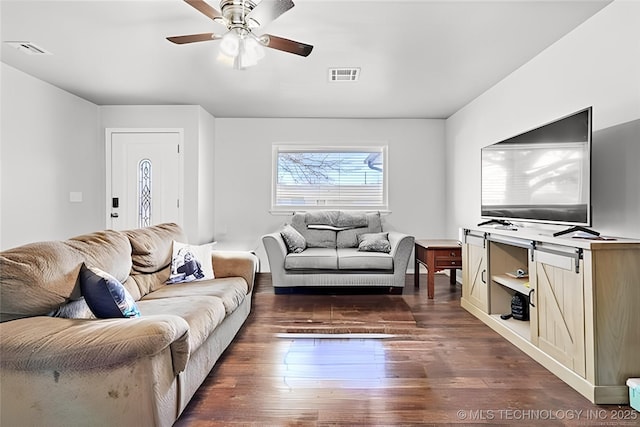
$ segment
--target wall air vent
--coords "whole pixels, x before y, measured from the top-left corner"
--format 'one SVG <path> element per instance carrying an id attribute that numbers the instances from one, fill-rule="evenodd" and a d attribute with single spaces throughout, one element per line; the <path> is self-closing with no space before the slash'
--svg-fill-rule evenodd
<path id="1" fill-rule="evenodd" d="M 12 47 L 17 49 L 22 52 L 26 54 L 33 55 L 51 55 L 51 53 L 40 47 L 30 42 L 26 41 L 6 41 L 5 44 Z"/>
<path id="2" fill-rule="evenodd" d="M 360 75 L 360 68 L 330 68 L 328 76 L 329 82 L 354 82 L 358 80 Z"/>

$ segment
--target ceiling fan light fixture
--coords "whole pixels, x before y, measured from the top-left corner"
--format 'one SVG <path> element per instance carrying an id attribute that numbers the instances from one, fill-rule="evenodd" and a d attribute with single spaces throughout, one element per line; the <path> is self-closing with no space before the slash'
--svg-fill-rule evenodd
<path id="1" fill-rule="evenodd" d="M 234 28 L 229 31 L 223 36 L 221 40 L 220 47 L 221 52 L 227 56 L 234 58 L 234 57 L 238 56 L 242 39 L 238 31 Z"/>
<path id="2" fill-rule="evenodd" d="M 264 46 L 261 39 L 257 37 L 242 27 L 233 28 L 222 37 L 220 48 L 220 53 L 218 60 L 225 63 L 232 64 L 235 69 L 242 69 L 256 65 L 265 55 Z"/>
<path id="3" fill-rule="evenodd" d="M 259 41 L 252 37 L 249 37 L 242 40 L 240 50 L 240 54 L 241 64 L 242 68 L 255 65 L 265 56 L 265 51 L 263 45 Z"/>

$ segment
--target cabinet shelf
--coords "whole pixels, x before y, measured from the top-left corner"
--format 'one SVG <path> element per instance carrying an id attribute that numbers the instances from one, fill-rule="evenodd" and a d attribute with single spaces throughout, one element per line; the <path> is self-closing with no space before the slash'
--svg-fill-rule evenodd
<path id="1" fill-rule="evenodd" d="M 531 339 L 530 321 L 523 321 L 511 318 L 506 320 L 501 319 L 500 316 L 501 315 L 493 314 L 489 316 L 493 318 L 499 323 L 516 333 L 520 336 L 528 341 L 532 340 Z"/>
<path id="2" fill-rule="evenodd" d="M 530 291 L 529 282 L 529 278 L 517 278 L 511 277 L 505 274 L 499 275 L 493 275 L 491 278 L 494 282 L 518 292 L 523 294 L 528 295 Z"/>

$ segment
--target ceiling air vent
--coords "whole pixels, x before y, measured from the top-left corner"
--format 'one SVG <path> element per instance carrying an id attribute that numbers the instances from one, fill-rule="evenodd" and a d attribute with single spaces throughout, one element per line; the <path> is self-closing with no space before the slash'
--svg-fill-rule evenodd
<path id="1" fill-rule="evenodd" d="M 328 77 L 330 82 L 356 82 L 359 78 L 360 72 L 360 68 L 330 68 Z"/>
<path id="2" fill-rule="evenodd" d="M 8 41 L 4 43 L 9 46 L 13 47 L 26 54 L 33 55 L 51 55 L 51 53 L 40 47 L 30 42 L 24 41 Z"/>

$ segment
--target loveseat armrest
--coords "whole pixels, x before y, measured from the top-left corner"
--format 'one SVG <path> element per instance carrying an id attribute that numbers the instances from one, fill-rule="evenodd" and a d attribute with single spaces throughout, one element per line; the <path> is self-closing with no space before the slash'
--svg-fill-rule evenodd
<path id="1" fill-rule="evenodd" d="M 212 261 L 215 278 L 236 277 L 240 277 L 244 278 L 248 286 L 248 293 L 252 292 L 254 285 L 255 277 L 258 267 L 258 259 L 256 255 L 247 251 L 218 251 L 214 250 L 212 253 Z"/>
<path id="2" fill-rule="evenodd" d="M 411 255 L 414 248 L 415 238 L 407 234 L 395 231 L 388 231 L 388 237 L 391 247 L 390 255 L 393 257 L 394 271 L 394 275 L 398 276 L 398 281 L 403 282 Z"/>
<path id="3" fill-rule="evenodd" d="M 279 231 L 263 235 L 262 240 L 267 256 L 273 283 L 281 283 L 285 274 L 285 270 L 284 266 L 286 257 L 288 252 L 286 245 Z"/>
<path id="4" fill-rule="evenodd" d="M 27 371 L 51 370 L 58 371 L 84 371 L 128 364 L 137 359 L 154 356 L 169 347 L 172 355 L 173 370 L 176 375 L 184 370 L 189 358 L 189 327 L 186 321 L 180 317 L 172 315 L 151 315 L 146 317 L 121 319 L 72 319 L 42 316 L 19 319 L 0 324 L 0 346 L 2 353 L 0 360 L 0 368 Z"/>

